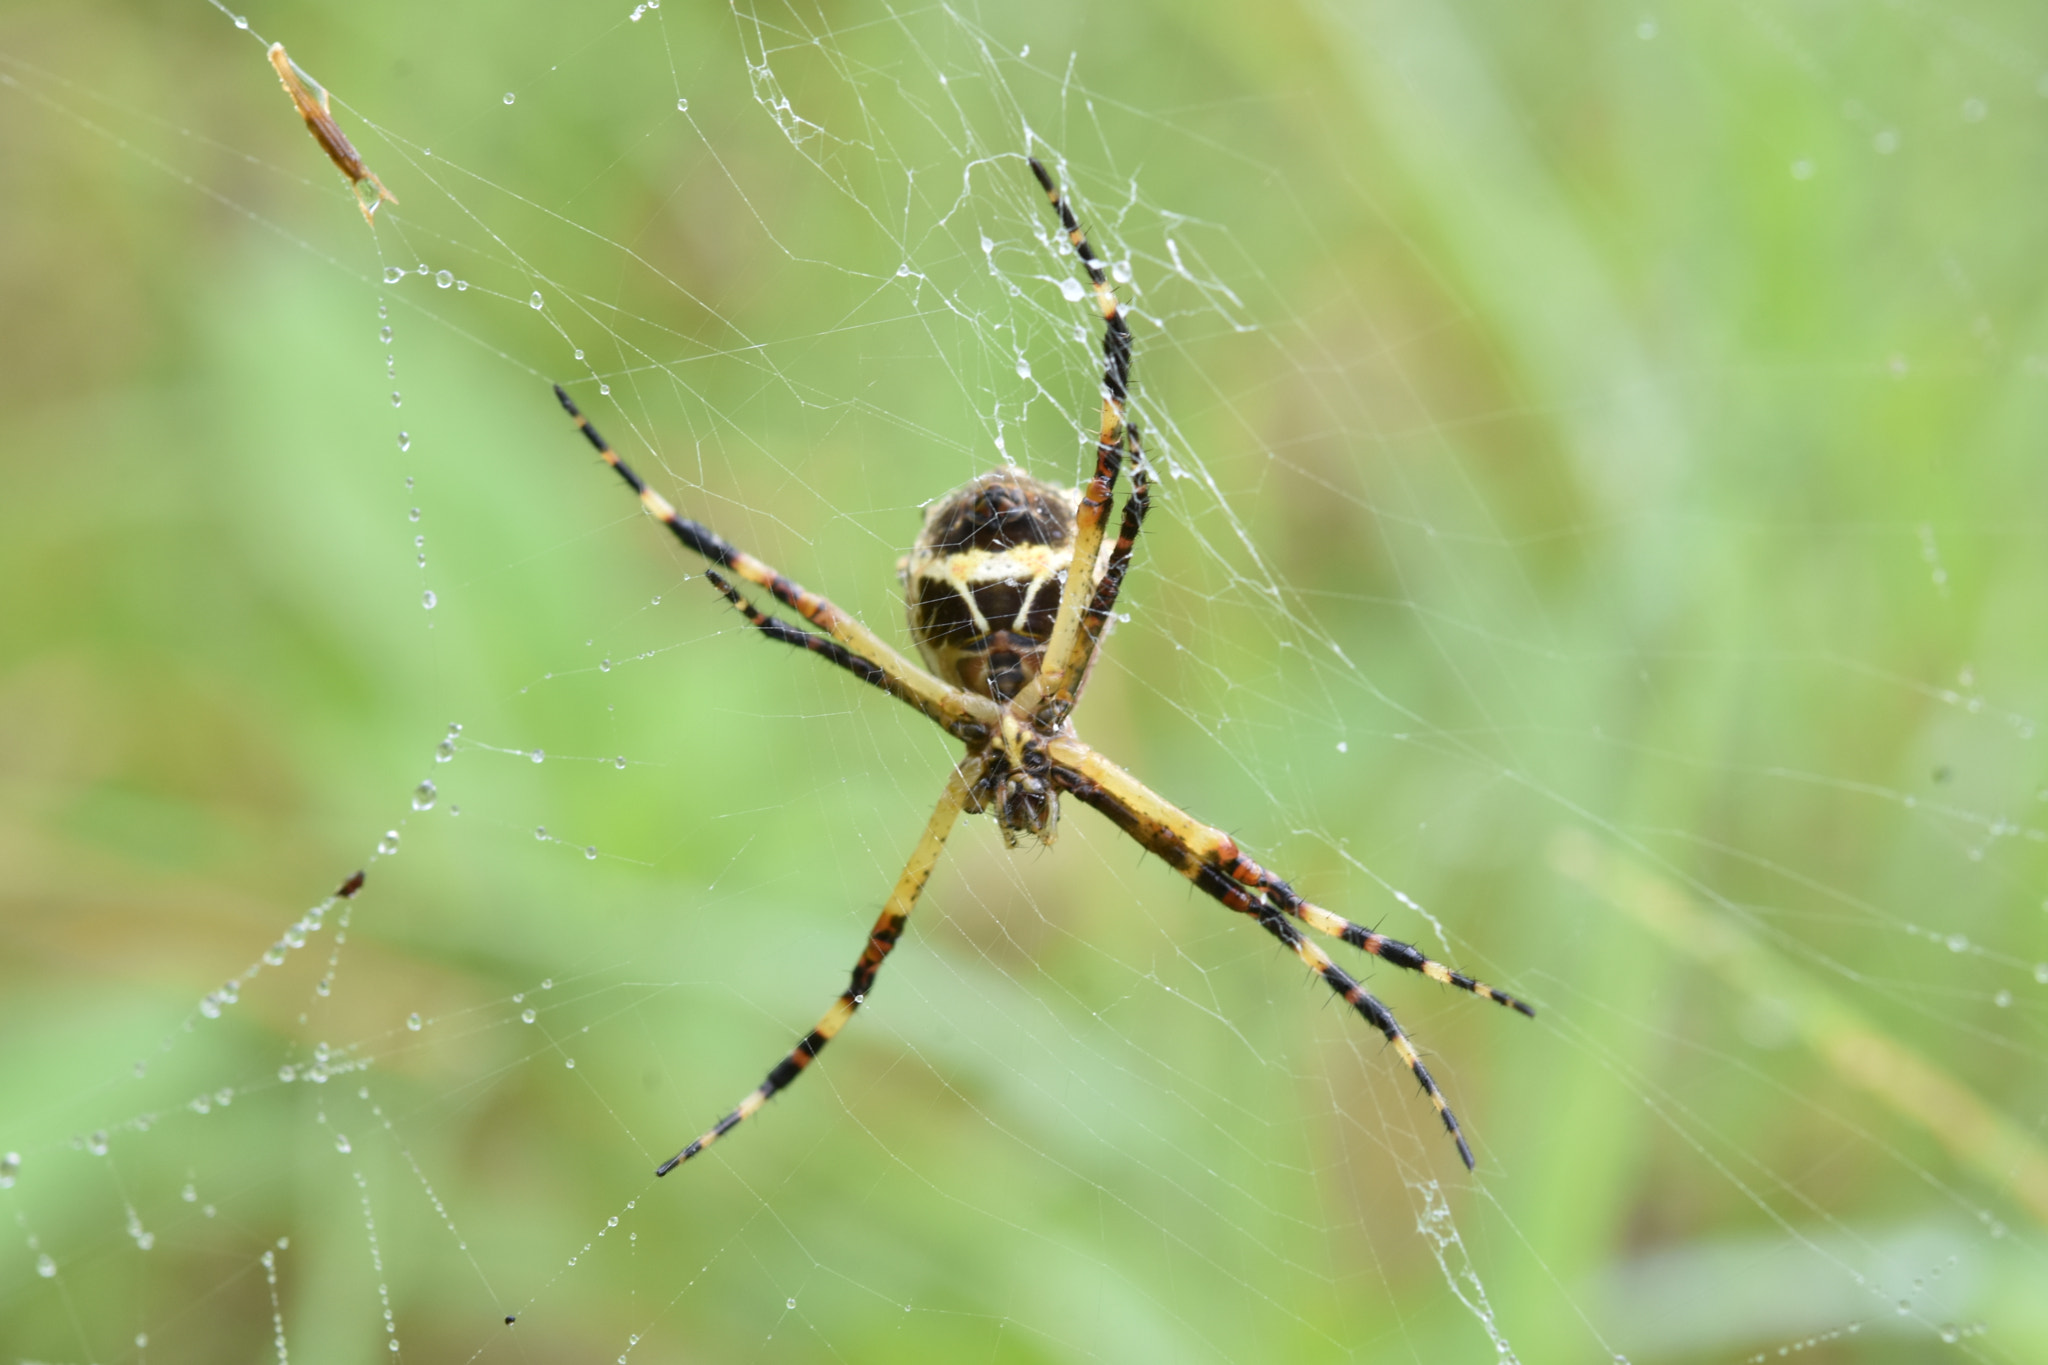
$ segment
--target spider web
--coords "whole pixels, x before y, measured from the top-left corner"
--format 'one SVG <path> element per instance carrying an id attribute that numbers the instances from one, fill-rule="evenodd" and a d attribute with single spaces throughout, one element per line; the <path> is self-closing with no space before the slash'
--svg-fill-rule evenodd
<path id="1" fill-rule="evenodd" d="M 2048 35 L 2025 7 L 1347 6 L 1214 16 L 1177 7 L 687 7 L 188 8 L 143 16 L 28 9 L 0 32 L 10 332 L 9 583 L 1 732 L 7 1060 L 0 1077 L 0 1345 L 7 1359 L 1234 1359 L 2028 1360 L 2041 1353 L 2048 993 L 2040 431 L 2048 360 L 2039 313 Z M 1068 483 L 1090 464 L 1101 329 L 1022 155 L 1054 167 L 1128 304 L 1156 508 L 1077 726 L 1094 744 L 1324 903 L 1537 1001 L 1535 1025 L 1399 972 L 1367 977 L 1420 1041 L 1479 1152 L 1468 1175 L 1396 1060 L 1285 954 L 1071 802 L 1053 849 L 1007 851 L 987 821 L 964 820 L 872 1000 L 804 1081 L 698 1162 L 657 1183 L 650 1169 L 748 1090 L 834 996 L 957 751 L 920 716 L 749 635 L 576 437 L 547 390 L 554 379 L 677 505 L 899 639 L 894 563 L 930 500 L 1001 461 Z M 397 197 L 367 231 L 262 61 L 272 40 L 332 89 L 338 122 Z"/>

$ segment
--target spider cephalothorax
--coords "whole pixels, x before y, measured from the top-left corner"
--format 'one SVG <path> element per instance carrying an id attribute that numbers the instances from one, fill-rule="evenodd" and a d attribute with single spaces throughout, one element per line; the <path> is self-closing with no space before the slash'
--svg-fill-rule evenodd
<path id="1" fill-rule="evenodd" d="M 911 635 L 931 671 L 954 685 L 1003 703 L 1015 697 L 1036 677 L 1055 623 L 1062 587 L 1072 559 L 1079 489 L 1061 489 L 1016 470 L 996 470 L 981 476 L 928 507 L 923 528 L 911 552 L 900 563 Z"/>
<path id="2" fill-rule="evenodd" d="M 718 1140 L 796 1078 L 863 1004 L 927 882 L 958 814 L 988 812 L 1012 845 L 1020 834 L 1051 842 L 1063 792 L 1095 810 L 1225 908 L 1247 917 L 1293 952 L 1389 1042 L 1423 1087 L 1468 1168 L 1474 1156 L 1434 1079 L 1393 1014 L 1303 931 L 1329 936 L 1393 964 L 1528 1014 L 1528 1005 L 1314 903 L 1243 853 L 1229 834 L 1192 818 L 1078 738 L 1068 723 L 1107 630 L 1149 504 L 1150 478 L 1136 426 L 1127 422 L 1132 337 L 1105 270 L 1045 167 L 1029 160 L 1088 276 L 1104 323 L 1102 405 L 1093 476 L 1080 490 L 1061 489 L 1008 468 L 981 476 L 930 507 L 914 549 L 900 562 L 912 635 L 931 672 L 922 671 L 854 618 L 673 508 L 622 461 L 558 386 L 556 395 L 595 448 L 684 546 L 715 565 L 705 576 L 753 628 L 772 639 L 804 649 L 919 710 L 966 747 L 874 928 L 846 989 L 816 1025 L 738 1106 L 655 1171 L 663 1175 Z M 719 570 L 770 593 L 810 628 L 765 613 Z M 1114 538 L 1105 534 L 1115 485 L 1127 462 L 1132 485 Z"/>
<path id="3" fill-rule="evenodd" d="M 970 791 L 969 809 L 991 813 L 1008 845 L 1014 847 L 1020 834 L 1048 845 L 1054 841 L 1060 814 L 1059 791 L 1053 777 L 1053 765 L 1043 733 L 1015 712 L 1005 715 L 996 736 L 979 754 L 984 763 L 977 783 Z"/>

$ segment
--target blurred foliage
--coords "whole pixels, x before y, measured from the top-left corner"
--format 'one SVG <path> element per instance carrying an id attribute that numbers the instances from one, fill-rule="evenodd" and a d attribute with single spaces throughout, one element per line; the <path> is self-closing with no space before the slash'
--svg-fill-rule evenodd
<path id="1" fill-rule="evenodd" d="M 0 382 L 8 433 L 0 478 L 0 1149 L 23 1155 L 0 1248 L 0 1348 L 34 1359 L 268 1359 L 275 1310 L 296 1363 L 386 1357 L 385 1302 L 411 1359 L 1492 1359 L 1485 1312 L 1522 1360 L 1926 1359 L 1948 1333 L 1978 1360 L 2042 1357 L 2041 1210 L 1958 1152 L 1944 1115 L 1885 1098 L 1792 1024 L 1819 1007 L 1749 991 L 1558 859 L 1564 833 L 1774 956 L 1773 991 L 1808 981 L 2005 1117 L 2020 1172 L 2048 1131 L 2044 686 L 2048 14 L 2038 6 L 1165 4 L 889 13 L 880 7 L 274 4 L 248 16 L 334 91 L 340 122 L 402 202 L 369 234 L 250 38 L 212 7 L 23 2 L 0 14 Z M 967 821 L 874 1002 L 805 1082 L 711 1157 L 656 1186 L 649 1168 L 745 1090 L 837 990 L 952 755 L 921 719 L 743 635 L 566 428 L 545 381 L 574 380 L 602 426 L 682 502 L 881 628 L 899 618 L 890 569 L 924 502 L 995 460 L 988 415 L 1018 350 L 1048 388 L 1005 447 L 1047 475 L 1066 474 L 1094 392 L 1087 348 L 1037 312 L 1000 340 L 936 302 L 994 288 L 954 186 L 1027 245 L 1044 207 L 1007 157 L 1026 124 L 1065 156 L 1101 242 L 1184 243 L 1195 275 L 1140 274 L 1171 325 L 1139 335 L 1140 403 L 1191 478 L 1169 479 L 1082 729 L 1320 900 L 1435 948 L 1438 917 L 1457 961 L 1542 1003 L 1537 1027 L 1385 971 L 1371 979 L 1425 1043 L 1481 1154 L 1467 1179 L 1395 1065 L 1266 941 L 1073 809 L 1055 851 L 1015 854 Z M 212 1020 L 193 1008 L 366 860 L 364 896 Z M 415 261 L 477 281 L 442 294 Z M 345 1069 L 306 1083 L 322 1043 Z"/>

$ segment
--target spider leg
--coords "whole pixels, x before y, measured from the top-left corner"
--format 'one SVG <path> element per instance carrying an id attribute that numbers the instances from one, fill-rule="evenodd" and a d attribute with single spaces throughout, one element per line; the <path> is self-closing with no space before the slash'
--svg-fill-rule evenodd
<path id="1" fill-rule="evenodd" d="M 871 989 L 882 964 L 896 945 L 905 923 L 931 873 L 958 814 L 965 809 L 987 763 L 977 756 L 955 770 L 937 803 L 920 840 L 904 868 L 852 972 L 850 984 L 803 1039 L 736 1108 L 655 1170 L 660 1177 L 699 1153 L 758 1111 L 772 1096 L 793 1082 L 857 1011 Z"/>
<path id="2" fill-rule="evenodd" d="M 1344 941 L 1394 965 L 1495 1002 L 1533 1019 L 1535 1012 L 1529 1003 L 1433 959 L 1408 943 L 1387 937 L 1304 899 L 1285 881 L 1242 853 L 1232 837 L 1189 816 L 1087 745 L 1069 736 L 1055 739 L 1049 746 L 1056 773 L 1078 774 L 1110 790 L 1122 803 L 1141 812 L 1159 830 L 1152 839 L 1139 841 L 1191 879 L 1206 867 L 1241 885 L 1255 888 L 1285 912 L 1314 930 Z"/>
<path id="3" fill-rule="evenodd" d="M 1077 651 L 1077 637 L 1085 610 L 1093 595 L 1093 571 L 1100 553 L 1110 501 L 1123 456 L 1125 413 L 1132 362 L 1132 337 L 1100 260 L 1095 256 L 1068 202 L 1044 166 L 1033 157 L 1028 163 L 1058 214 L 1069 239 L 1089 275 L 1105 326 L 1103 398 L 1095 474 L 1084 488 L 1076 519 L 1070 569 L 1039 675 L 1014 701 L 1021 709 L 1032 710 L 1043 696 L 1070 710 L 1078 677 L 1073 665 L 1086 662 L 1087 651 Z"/>
<path id="4" fill-rule="evenodd" d="M 645 483 L 605 440 L 558 383 L 553 389 L 560 403 L 599 454 L 636 493 L 646 510 L 663 522 L 684 546 L 738 577 L 762 587 L 836 642 L 845 653 L 874 667 L 891 680 L 888 690 L 970 745 L 978 743 L 994 730 L 998 713 L 993 702 L 949 685 L 921 670 L 829 600 L 806 589 L 761 560 L 740 550 L 703 524 L 681 516 L 669 502 Z"/>
<path id="5" fill-rule="evenodd" d="M 771 639 L 810 651 L 853 674 L 869 684 L 915 704 L 914 699 L 905 695 L 885 670 L 825 637 L 763 613 L 715 570 L 706 568 L 705 578 L 748 623 Z"/>
<path id="6" fill-rule="evenodd" d="M 1130 837 L 1186 874 L 1196 887 L 1231 910 L 1250 917 L 1291 950 L 1343 1000 L 1383 1034 L 1418 1081 L 1454 1141 L 1464 1166 L 1473 1170 L 1476 1160 L 1448 1103 L 1413 1044 L 1391 1012 L 1266 899 L 1233 880 L 1212 864 L 1193 858 L 1169 829 L 1118 797 L 1101 784 L 1072 769 L 1054 769 L 1062 787 L 1084 802 L 1099 810 Z"/>
<path id="7" fill-rule="evenodd" d="M 1067 666 L 1060 674 L 1060 685 L 1040 703 L 1037 715 L 1046 730 L 1058 730 L 1076 703 L 1116 603 L 1131 559 L 1133 547 L 1150 507 L 1150 475 L 1143 458 L 1138 428 L 1132 423 L 1126 427 L 1131 457 L 1131 491 L 1124 504 L 1118 535 L 1089 604 L 1081 616 Z"/>
<path id="8" fill-rule="evenodd" d="M 1055 784 L 1100 811 L 1138 843 L 1230 909 L 1258 919 L 1262 927 L 1286 944 L 1339 995 L 1387 1038 L 1417 1078 L 1455 1140 L 1468 1169 L 1474 1161 L 1455 1118 L 1423 1062 L 1390 1011 L 1285 918 L 1289 913 L 1310 927 L 1347 940 L 1392 962 L 1533 1015 L 1527 1004 L 1429 959 L 1410 946 L 1370 932 L 1302 899 L 1290 886 L 1239 853 L 1231 837 L 1196 820 L 1154 793 L 1126 771 L 1068 733 L 1051 737 L 1046 745 Z"/>
<path id="9" fill-rule="evenodd" d="M 1290 914 L 1317 931 L 1355 946 L 1396 966 L 1421 973 L 1431 979 L 1493 1001 L 1529 1017 L 1536 1017 L 1533 1007 L 1526 1002 L 1433 959 L 1410 944 L 1382 935 L 1300 897 L 1286 882 L 1238 852 L 1224 871 L 1240 882 L 1257 886 Z"/>

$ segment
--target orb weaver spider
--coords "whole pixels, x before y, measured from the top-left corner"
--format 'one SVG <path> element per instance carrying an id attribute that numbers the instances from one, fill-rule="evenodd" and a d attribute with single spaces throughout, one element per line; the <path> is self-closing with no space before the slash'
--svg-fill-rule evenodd
<path id="1" fill-rule="evenodd" d="M 656 1169 L 660 1176 L 707 1149 L 796 1079 L 865 1002 L 961 812 L 990 814 L 1012 847 L 1021 835 L 1051 843 L 1063 793 L 1087 804 L 1226 908 L 1251 918 L 1293 952 L 1393 1046 L 1435 1108 L 1468 1170 L 1474 1154 L 1435 1080 L 1393 1014 L 1305 933 L 1303 927 L 1532 1017 L 1530 1005 L 1313 903 L 1243 853 L 1229 836 L 1183 812 L 1077 737 L 1070 722 L 1113 610 L 1149 507 L 1150 477 L 1137 427 L 1127 416 L 1133 337 L 1103 268 L 1051 174 L 1034 158 L 1026 158 L 1087 274 L 1104 324 L 1102 402 L 1094 475 L 1082 489 L 1062 490 L 1010 468 L 984 474 L 930 507 L 915 546 L 901 563 L 911 634 L 930 671 L 919 668 L 842 610 L 673 508 L 622 460 L 558 384 L 554 393 L 590 443 L 684 546 L 711 562 L 704 575 L 749 625 L 769 638 L 807 650 L 920 711 L 966 747 L 870 935 L 845 991 L 794 1049 L 736 1107 Z M 760 611 L 724 574 L 755 584 L 802 618 L 809 629 Z M 1132 481 L 1113 543 L 1104 535 L 1115 484 L 1127 457 Z"/>

